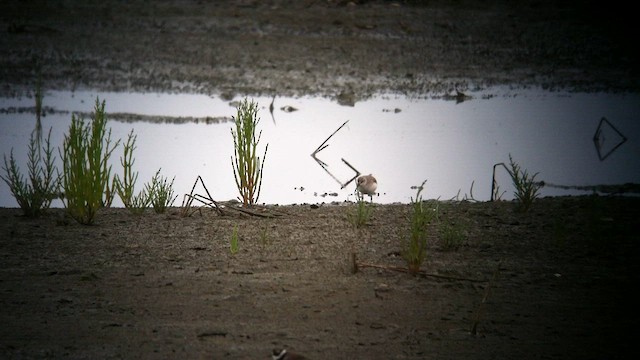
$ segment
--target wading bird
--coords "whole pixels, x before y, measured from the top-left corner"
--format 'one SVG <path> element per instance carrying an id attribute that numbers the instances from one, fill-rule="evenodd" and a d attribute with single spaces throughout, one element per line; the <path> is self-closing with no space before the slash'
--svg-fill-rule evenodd
<path id="1" fill-rule="evenodd" d="M 372 196 L 376 194 L 377 182 L 376 178 L 370 174 L 368 175 L 364 175 L 357 178 L 357 185 L 356 190 L 363 194 L 369 195 L 372 201 Z"/>

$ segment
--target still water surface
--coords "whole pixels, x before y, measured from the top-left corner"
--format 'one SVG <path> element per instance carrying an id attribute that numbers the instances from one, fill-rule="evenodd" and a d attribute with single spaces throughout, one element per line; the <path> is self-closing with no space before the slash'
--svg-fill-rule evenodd
<path id="1" fill-rule="evenodd" d="M 515 93 L 493 89 L 491 93 L 471 93 L 472 99 L 459 103 L 438 99 L 412 99 L 391 95 L 378 97 L 347 107 L 325 98 L 275 98 L 273 114 L 268 110 L 273 98 L 257 97 L 262 135 L 259 147 L 269 144 L 259 202 L 271 204 L 312 203 L 353 200 L 354 183 L 342 187 L 355 173 L 342 162 L 343 158 L 363 174 L 371 173 L 377 177 L 379 195 L 373 199 L 377 203 L 409 202 L 416 191 L 413 187 L 427 180 L 424 198 L 461 199 L 466 195 L 482 201 L 490 200 L 493 164 L 509 161 L 509 153 L 524 168 L 548 183 L 575 186 L 640 182 L 640 94 L 616 94 L 552 93 L 539 90 L 519 90 Z M 55 147 L 61 146 L 71 120 L 71 112 L 91 112 L 97 96 L 106 101 L 106 112 L 137 114 L 138 121 L 124 121 L 117 117 L 109 122 L 114 139 L 124 139 L 132 129 L 138 135 L 135 168 L 139 172 L 138 191 L 161 167 L 163 176 L 175 177 L 176 206 L 180 205 L 183 195 L 189 192 L 197 176 L 201 175 L 215 200 L 229 200 L 237 196 L 231 164 L 233 149 L 230 118 L 235 115 L 235 107 L 227 101 L 203 95 L 75 92 L 52 92 L 45 93 L 44 106 L 50 109 L 42 120 L 44 132 L 52 128 L 51 142 Z M 25 173 L 28 138 L 35 125 L 34 113 L 21 113 L 15 109 L 33 106 L 35 100 L 28 98 L 0 99 L 0 153 L 8 156 L 12 148 L 17 161 Z M 603 161 L 599 159 L 593 139 L 602 117 L 606 118 L 627 140 Z M 599 135 L 603 154 L 614 147 L 623 138 L 607 126 Z M 332 178 L 310 155 L 319 145 L 346 121 L 346 125 L 327 142 L 328 146 L 316 156 L 327 164 Z M 498 170 L 498 180 L 504 199 L 512 199 L 513 189 L 505 170 Z M 0 207 L 17 207 L 7 185 L 0 182 Z M 546 187 L 542 189 L 542 196 L 577 194 L 582 192 Z M 118 161 L 123 152 L 121 145 L 112 155 L 113 171 L 122 172 Z M 143 121 L 158 116 L 164 117 L 162 122 Z M 296 111 L 284 111 L 285 106 L 295 107 Z M 56 201 L 53 206 L 60 207 L 63 203 Z M 123 205 L 117 198 L 115 206 Z M 215 121 L 203 121 L 207 116 Z"/>

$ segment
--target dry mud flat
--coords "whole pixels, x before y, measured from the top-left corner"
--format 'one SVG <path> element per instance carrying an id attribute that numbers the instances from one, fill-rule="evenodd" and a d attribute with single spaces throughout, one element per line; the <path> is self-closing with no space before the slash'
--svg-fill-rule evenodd
<path id="1" fill-rule="evenodd" d="M 176 207 L 161 215 L 149 213 L 135 218 L 124 209 L 105 209 L 92 227 L 66 221 L 60 208 L 37 220 L 20 217 L 18 209 L 0 209 L 0 358 L 93 358 L 267 359 L 272 348 L 284 346 L 315 359 L 541 359 L 613 359 L 637 356 L 638 282 L 640 199 L 615 197 L 541 198 L 527 215 L 514 212 L 514 203 L 440 203 L 441 224 L 432 227 L 424 276 L 365 267 L 353 275 L 348 254 L 356 251 L 359 261 L 388 266 L 404 266 L 399 254 L 402 241 L 408 234 L 409 205 L 376 205 L 370 224 L 357 231 L 346 218 L 353 205 L 325 205 L 315 209 L 307 205 L 268 207 L 275 218 L 220 216 L 210 211 L 183 218 Z M 445 250 L 438 228 L 447 221 L 464 229 L 465 239 L 459 250 Z M 239 253 L 232 255 L 228 246 L 235 225 L 240 233 Z"/>

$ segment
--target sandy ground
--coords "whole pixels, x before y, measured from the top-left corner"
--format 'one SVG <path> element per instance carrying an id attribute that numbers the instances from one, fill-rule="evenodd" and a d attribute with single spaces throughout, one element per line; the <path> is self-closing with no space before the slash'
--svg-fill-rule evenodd
<path id="1" fill-rule="evenodd" d="M 430 226 L 428 253 L 421 277 L 391 270 L 362 267 L 354 275 L 349 254 L 356 253 L 358 262 L 390 267 L 406 267 L 400 255 L 409 231 L 410 205 L 377 205 L 367 226 L 357 229 L 347 220 L 355 205 L 269 207 L 274 219 L 234 215 L 220 216 L 211 210 L 183 218 L 176 207 L 163 214 L 148 213 L 136 218 L 124 209 L 104 209 L 93 226 L 84 226 L 65 219 L 60 208 L 37 220 L 20 217 L 18 209 L 0 209 L 0 358 L 116 358 L 267 359 L 272 348 L 281 347 L 300 352 L 312 359 L 614 359 L 635 357 L 638 313 L 638 273 L 640 201 L 635 198 L 582 197 L 540 199 L 528 214 L 517 213 L 511 202 L 484 203 L 448 202 L 439 204 L 440 221 Z M 444 232 L 445 223 L 462 232 L 459 248 L 447 248 Z M 239 252 L 233 255 L 229 245 L 235 226 L 239 234 Z"/>
<path id="2" fill-rule="evenodd" d="M 21 218 L 19 209 L 0 209 L 0 358 L 95 358 L 267 359 L 273 347 L 285 347 L 315 359 L 613 359 L 637 357 L 638 273 L 640 203 L 636 197 L 541 198 L 527 215 L 514 211 L 514 203 L 440 203 L 441 221 L 431 226 L 428 253 L 421 276 L 365 266 L 352 274 L 350 254 L 355 253 L 359 262 L 403 268 L 402 245 L 409 233 L 409 205 L 377 205 L 367 227 L 357 229 L 347 220 L 353 206 L 302 206 L 270 207 L 266 213 L 279 215 L 273 218 L 220 216 L 209 210 L 184 218 L 176 207 L 163 214 L 130 215 L 125 209 L 104 209 L 93 226 L 83 226 L 65 218 L 60 208 L 39 219 Z M 7 97 L 32 92 L 39 77 L 44 88 L 190 92 L 223 96 L 267 94 L 278 96 L 323 95 L 347 104 L 380 92 L 435 97 L 498 85 L 588 91 L 639 91 L 634 13 L 622 6 L 608 7 L 600 2 L 490 1 L 416 1 L 275 1 L 181 2 L 3 2 L 0 6 L 0 93 Z M 462 232 L 462 245 L 456 249 L 446 248 L 446 224 Z M 236 225 L 240 235 L 240 251 L 232 256 L 228 244 Z"/>

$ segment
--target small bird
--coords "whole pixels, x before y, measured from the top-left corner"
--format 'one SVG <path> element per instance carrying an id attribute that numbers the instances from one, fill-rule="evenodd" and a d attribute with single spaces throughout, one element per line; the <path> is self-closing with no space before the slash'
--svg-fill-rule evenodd
<path id="1" fill-rule="evenodd" d="M 294 354 L 296 353 L 289 352 L 285 349 L 274 349 L 272 355 L 272 359 L 275 360 L 308 360 L 307 358 L 299 354 Z"/>
<path id="2" fill-rule="evenodd" d="M 377 182 L 376 178 L 369 174 L 370 175 L 365 175 L 357 178 L 357 186 L 356 188 L 360 193 L 369 195 L 371 197 L 376 194 Z"/>

